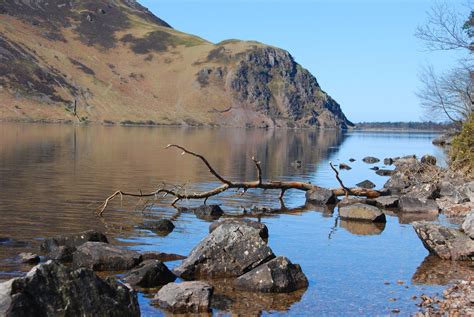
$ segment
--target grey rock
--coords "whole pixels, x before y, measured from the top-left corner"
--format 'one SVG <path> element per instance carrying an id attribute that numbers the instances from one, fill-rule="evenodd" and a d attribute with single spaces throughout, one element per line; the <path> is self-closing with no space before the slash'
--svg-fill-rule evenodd
<path id="1" fill-rule="evenodd" d="M 442 181 L 438 183 L 439 195 L 439 196 L 443 198 L 447 198 L 452 202 L 456 204 L 458 204 L 466 202 L 470 200 L 465 190 L 465 185 L 463 186 L 457 186 L 452 183 L 453 182 L 446 181 Z"/>
<path id="2" fill-rule="evenodd" d="M 339 208 L 339 215 L 342 219 L 346 219 L 362 221 L 373 222 L 386 222 L 386 218 L 384 213 L 378 208 L 370 205 L 364 204 L 355 204 Z"/>
<path id="3" fill-rule="evenodd" d="M 158 234 L 159 235 L 166 235 L 170 233 L 174 230 L 175 226 L 174 225 L 170 220 L 166 219 L 159 219 L 161 220 L 151 222 L 147 222 L 143 224 L 138 228 L 142 229 L 149 230 Z"/>
<path id="4" fill-rule="evenodd" d="M 204 220 L 216 220 L 220 218 L 224 213 L 222 209 L 221 209 L 219 205 L 200 205 L 202 206 L 192 208 L 182 207 L 178 208 L 179 211 L 184 212 L 193 212 L 196 216 L 197 217 Z"/>
<path id="5" fill-rule="evenodd" d="M 337 205 L 339 208 L 356 204 L 370 204 L 368 199 L 364 198 L 352 197 L 348 196 L 350 197 L 343 197 L 343 199 L 338 202 Z"/>
<path id="6" fill-rule="evenodd" d="M 235 280 L 234 284 L 238 290 L 261 292 L 268 293 L 290 293 L 308 286 L 308 280 L 298 264 L 292 264 L 290 260 L 285 257 L 279 256 L 266 263 L 239 277 Z"/>
<path id="7" fill-rule="evenodd" d="M 413 225 L 415 231 L 425 247 L 430 253 L 439 257 L 445 260 L 457 260 L 474 261 L 474 241 L 459 229 L 446 227 L 441 225 L 428 222 L 415 222 Z"/>
<path id="8" fill-rule="evenodd" d="M 73 265 L 76 267 L 84 267 L 92 269 L 96 271 L 114 271 L 127 270 L 132 268 L 139 264 L 142 260 L 141 255 L 137 252 L 129 250 L 125 250 L 102 242 L 87 242 L 77 248 L 73 255 Z"/>
<path id="9" fill-rule="evenodd" d="M 213 287 L 206 283 L 199 281 L 195 281 L 191 282 L 175 283 L 170 283 L 162 287 L 155 297 L 160 307 L 170 311 L 173 313 L 197 313 L 208 312 L 210 309 L 210 305 L 213 293 Z"/>
<path id="10" fill-rule="evenodd" d="M 461 186 L 459 190 L 461 193 L 469 199 L 469 201 L 474 202 L 474 181 L 471 181 Z"/>
<path id="11" fill-rule="evenodd" d="M 332 191 L 328 189 L 322 188 L 315 188 L 306 192 L 306 202 L 309 203 L 317 205 L 321 205 L 334 204 L 336 203 L 336 197 Z"/>
<path id="12" fill-rule="evenodd" d="M 394 162 L 395 161 L 391 158 L 385 158 L 383 161 L 384 165 L 392 165 Z"/>
<path id="13" fill-rule="evenodd" d="M 296 160 L 292 162 L 291 163 L 290 165 L 296 168 L 301 168 L 302 166 L 302 161 L 300 160 Z"/>
<path id="14" fill-rule="evenodd" d="M 472 239 L 474 239 L 474 211 L 471 211 L 466 217 L 463 223 L 462 224 L 462 228 L 463 232 L 467 235 Z"/>
<path id="15" fill-rule="evenodd" d="M 439 208 L 436 202 L 432 199 L 422 200 L 418 198 L 414 197 L 405 196 L 401 196 L 399 200 L 399 207 L 400 211 L 410 213 L 424 213 L 439 214 Z"/>
<path id="16" fill-rule="evenodd" d="M 371 189 L 375 188 L 376 185 L 372 182 L 369 180 L 365 180 L 355 185 L 362 188 Z"/>
<path id="17" fill-rule="evenodd" d="M 185 279 L 193 279 L 201 277 L 237 277 L 266 262 L 275 257 L 271 249 L 267 246 L 265 241 L 260 236 L 261 231 L 245 225 L 232 223 L 228 223 L 219 226 L 196 246 L 191 252 L 189 256 L 177 267 L 172 271 L 177 275 Z"/>
<path id="18" fill-rule="evenodd" d="M 394 195 L 389 195 L 391 196 L 381 196 L 377 198 L 374 199 L 374 200 L 376 204 L 379 208 L 394 208 L 398 207 L 399 197 Z"/>
<path id="19" fill-rule="evenodd" d="M 346 170 L 350 170 L 352 169 L 349 165 L 344 163 L 340 163 L 339 165 L 339 169 L 342 170 L 342 169 Z"/>
<path id="20" fill-rule="evenodd" d="M 372 167 L 371 166 L 370 170 L 378 171 L 380 168 L 376 166 Z"/>
<path id="21" fill-rule="evenodd" d="M 176 277 L 167 267 L 167 266 L 160 261 L 156 260 L 148 260 L 143 262 L 137 267 L 132 270 L 124 276 L 123 281 L 133 286 L 137 286 L 145 288 L 150 288 L 155 287 L 166 284 L 172 282 L 176 281 Z"/>
<path id="22" fill-rule="evenodd" d="M 30 264 L 37 264 L 40 262 L 40 258 L 37 254 L 29 253 L 31 252 L 26 252 L 24 253 L 20 253 L 18 256 L 19 260 L 21 263 Z"/>
<path id="23" fill-rule="evenodd" d="M 421 163 L 429 165 L 436 165 L 437 159 L 433 155 L 429 155 L 427 154 L 423 156 L 422 155 L 421 160 L 420 158 Z"/>
<path id="24" fill-rule="evenodd" d="M 376 174 L 380 176 L 390 176 L 394 174 L 394 171 L 392 170 L 384 169 L 380 169 L 376 171 Z"/>
<path id="25" fill-rule="evenodd" d="M 350 162 L 354 162 L 357 161 L 353 158 L 350 158 L 349 160 Z"/>
<path id="26" fill-rule="evenodd" d="M 269 238 L 269 234 L 267 226 L 263 223 L 255 221 L 248 219 L 220 219 L 220 220 L 213 222 L 209 227 L 209 233 L 212 233 L 215 229 L 224 224 L 231 223 L 239 225 L 244 225 L 259 230 L 259 234 L 260 236 L 263 240 L 267 240 Z"/>
<path id="27" fill-rule="evenodd" d="M 40 246 L 40 251 L 46 254 L 46 258 L 63 262 L 72 262 L 72 255 L 75 251 L 77 247 L 87 242 L 99 242 L 108 243 L 108 238 L 102 233 L 97 231 L 91 230 L 86 231 L 75 234 L 63 235 L 51 238 L 45 239 Z"/>
<path id="28" fill-rule="evenodd" d="M 366 157 L 364 157 L 362 161 L 368 164 L 372 164 L 376 163 L 380 161 L 381 160 L 375 157 L 369 156 Z"/>
<path id="29" fill-rule="evenodd" d="M 428 200 L 433 200 L 439 197 L 439 192 L 438 188 L 435 184 L 431 183 L 426 183 L 424 184 L 420 184 L 414 185 L 406 189 L 407 194 L 405 196 L 407 197 L 416 198 L 423 202 L 425 202 Z"/>
<path id="30" fill-rule="evenodd" d="M 140 312 L 136 294 L 125 286 L 117 282 L 112 278 L 104 280 L 100 278 L 91 270 L 82 268 L 77 270 L 71 270 L 61 264 L 51 261 L 34 267 L 25 277 L 16 278 L 0 284 L 0 316 L 85 316 L 89 317 L 96 316 L 140 316 Z"/>

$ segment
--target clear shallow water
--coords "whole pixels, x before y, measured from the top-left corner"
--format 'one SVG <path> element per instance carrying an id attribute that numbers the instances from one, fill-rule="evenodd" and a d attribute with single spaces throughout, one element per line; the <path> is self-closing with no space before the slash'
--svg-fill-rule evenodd
<path id="1" fill-rule="evenodd" d="M 186 213 L 179 214 L 169 206 L 170 200 L 160 201 L 143 211 L 137 209 L 137 200 L 129 199 L 113 202 L 102 220 L 92 215 L 99 202 L 117 189 L 149 191 L 162 181 L 189 185 L 190 190 L 205 190 L 218 185 L 200 162 L 175 150 L 163 150 L 168 143 L 177 143 L 204 154 L 221 174 L 234 180 L 249 180 L 256 177 L 251 156 L 261 159 L 264 178 L 308 181 L 324 187 L 339 187 L 328 161 L 349 163 L 354 169 L 340 172 L 345 184 L 351 186 L 365 179 L 371 180 L 380 188 L 387 179 L 376 175 L 361 159 L 368 155 L 384 157 L 432 153 L 443 163 L 443 153 L 431 144 L 433 133 L 397 133 L 316 131 L 271 131 L 267 130 L 97 127 L 9 124 L 0 124 L 0 237 L 8 237 L 10 242 L 0 244 L 0 280 L 20 275 L 30 267 L 17 265 L 14 258 L 20 252 L 37 249 L 39 241 L 45 237 L 94 228 L 105 231 L 119 244 L 141 251 L 160 251 L 186 255 L 208 232 L 209 223 Z M 304 205 L 304 192 L 290 191 L 285 194 L 285 204 L 289 211 L 260 219 L 268 226 L 270 233 L 269 244 L 277 255 L 284 255 L 302 267 L 310 282 L 309 288 L 304 292 L 276 297 L 232 292 L 226 289 L 217 291 L 235 301 L 223 300 L 214 303 L 214 314 L 240 313 L 247 315 L 269 314 L 286 315 L 390 315 L 393 308 L 401 309 L 400 315 L 409 315 L 418 309 L 412 296 L 440 292 L 445 284 L 460 276 L 472 274 L 469 268 L 442 262 L 429 258 L 407 219 L 389 216 L 385 228 L 337 220 L 337 212 Z M 228 214 L 237 214 L 256 205 L 279 208 L 278 192 L 250 191 L 242 197 L 233 193 L 226 193 L 208 202 L 220 204 Z M 163 237 L 137 227 L 141 223 L 158 218 L 173 218 L 176 228 L 170 235 Z M 161 314 L 160 310 L 150 305 L 149 295 L 140 294 L 142 314 L 146 316 Z M 302 167 L 297 169 L 290 163 L 301 159 Z M 199 202 L 183 202 L 182 205 L 195 205 Z M 347 162 L 351 157 L 357 160 L 352 163 Z M 451 269 L 458 274 L 447 274 Z M 171 268 L 177 262 L 168 262 Z"/>

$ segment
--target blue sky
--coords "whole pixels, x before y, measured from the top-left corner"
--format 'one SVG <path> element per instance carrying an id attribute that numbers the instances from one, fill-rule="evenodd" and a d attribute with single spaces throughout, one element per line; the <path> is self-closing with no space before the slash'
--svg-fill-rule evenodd
<path id="1" fill-rule="evenodd" d="M 225 39 L 255 40 L 288 50 L 300 64 L 315 75 L 321 87 L 340 103 L 345 114 L 354 122 L 367 121 L 415 121 L 429 119 L 422 111 L 415 93 L 420 85 L 418 77 L 421 66 L 431 63 L 440 70 L 449 68 L 459 55 L 454 52 L 427 52 L 423 44 L 414 35 L 417 26 L 426 22 L 426 13 L 435 2 L 430 0 L 255 0 L 140 0 L 139 2 L 180 31 L 194 34 L 216 43 Z M 448 0 L 460 6 L 460 10 L 468 11 L 463 0 Z"/>

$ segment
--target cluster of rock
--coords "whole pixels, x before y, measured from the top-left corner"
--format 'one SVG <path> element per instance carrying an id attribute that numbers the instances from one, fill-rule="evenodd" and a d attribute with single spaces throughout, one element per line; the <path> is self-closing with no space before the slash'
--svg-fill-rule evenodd
<path id="1" fill-rule="evenodd" d="M 193 280 L 185 283 L 171 283 L 162 288 L 155 297 L 161 307 L 174 312 L 199 312 L 208 311 L 213 293 L 213 286 L 199 280 L 222 278 L 231 279 L 235 288 L 244 291 L 268 293 L 287 293 L 308 287 L 308 281 L 300 266 L 281 256 L 276 257 L 271 248 L 267 245 L 268 229 L 264 224 L 248 220 L 224 219 L 211 224 L 209 229 L 210 234 L 197 245 L 183 262 L 173 270 L 173 273 L 185 280 Z"/>

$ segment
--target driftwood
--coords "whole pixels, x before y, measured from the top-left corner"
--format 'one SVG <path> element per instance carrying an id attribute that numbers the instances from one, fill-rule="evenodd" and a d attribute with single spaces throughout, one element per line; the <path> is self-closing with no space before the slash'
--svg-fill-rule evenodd
<path id="1" fill-rule="evenodd" d="M 201 160 L 206 166 L 211 174 L 223 184 L 209 191 L 194 193 L 186 193 L 181 186 L 171 186 L 163 184 L 154 191 L 147 193 L 140 192 L 136 193 L 126 192 L 119 190 L 110 195 L 100 206 L 98 210 L 98 215 L 102 216 L 110 201 L 117 197 L 127 196 L 144 198 L 145 197 L 154 197 L 158 198 L 159 195 L 175 197 L 170 206 L 175 207 L 180 200 L 195 200 L 204 199 L 204 205 L 208 198 L 212 197 L 231 189 L 243 190 L 242 195 L 249 189 L 281 190 L 280 199 L 282 202 L 284 195 L 287 190 L 292 189 L 307 191 L 322 188 L 311 183 L 292 181 L 263 181 L 262 174 L 261 163 L 254 156 L 252 159 L 255 165 L 257 172 L 257 180 L 253 181 L 235 182 L 228 180 L 219 174 L 212 166 L 205 157 L 197 153 L 188 150 L 180 145 L 170 144 L 165 149 L 176 148 L 182 150 L 182 155 L 187 154 L 195 157 Z M 369 198 L 375 198 L 380 196 L 379 192 L 375 190 L 360 188 L 347 188 L 339 177 L 339 173 L 330 162 L 331 168 L 336 172 L 336 177 L 342 188 L 331 189 L 336 196 L 346 196 L 350 195 L 359 196 L 363 196 Z"/>

